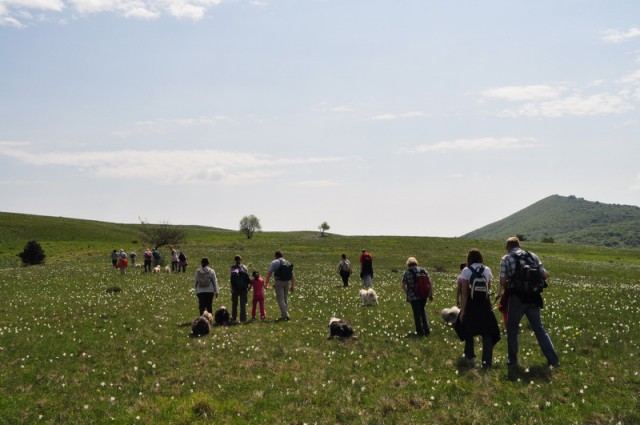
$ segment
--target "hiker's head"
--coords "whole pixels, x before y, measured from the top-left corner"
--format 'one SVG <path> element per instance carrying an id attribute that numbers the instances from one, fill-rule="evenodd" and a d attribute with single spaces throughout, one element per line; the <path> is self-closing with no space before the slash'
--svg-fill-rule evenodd
<path id="1" fill-rule="evenodd" d="M 201 263 L 202 267 L 205 267 L 209 265 L 210 263 L 208 258 L 207 257 L 203 257 L 205 258 L 202 258 Z"/>
<path id="2" fill-rule="evenodd" d="M 278 259 L 283 257 L 283 255 L 281 251 L 279 250 L 278 249 L 275 253 L 275 258 Z"/>
<path id="3" fill-rule="evenodd" d="M 506 249 L 507 251 L 511 251 L 512 249 L 520 247 L 520 242 L 518 238 L 516 237 L 509 237 L 506 242 Z"/>
<path id="4" fill-rule="evenodd" d="M 476 263 L 480 264 L 483 263 L 483 257 L 480 251 L 479 250 L 474 248 L 475 249 L 470 250 L 468 254 L 467 260 L 467 264 L 470 265 Z"/>
<path id="5" fill-rule="evenodd" d="M 418 266 L 418 262 L 416 258 L 414 257 L 409 257 L 406 263 L 407 267 L 416 266 Z"/>
<path id="6" fill-rule="evenodd" d="M 234 261 L 238 264 L 240 264 L 242 261 L 242 259 L 240 255 L 236 255 L 234 258 Z"/>

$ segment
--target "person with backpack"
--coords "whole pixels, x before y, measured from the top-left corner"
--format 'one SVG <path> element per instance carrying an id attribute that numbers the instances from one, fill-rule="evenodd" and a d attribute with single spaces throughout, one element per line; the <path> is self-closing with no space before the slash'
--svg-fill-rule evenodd
<path id="1" fill-rule="evenodd" d="M 178 255 L 178 272 L 183 271 L 181 272 L 186 273 L 186 268 L 188 264 L 187 262 L 187 258 L 183 251 L 180 251 Z"/>
<path id="2" fill-rule="evenodd" d="M 111 254 L 111 258 L 113 267 L 117 269 L 117 265 L 119 257 L 116 249 L 114 249 Z"/>
<path id="3" fill-rule="evenodd" d="M 153 262 L 153 266 L 155 267 L 159 265 L 160 265 L 161 260 L 161 256 L 157 248 L 158 247 L 154 247 L 152 251 Z"/>
<path id="4" fill-rule="evenodd" d="M 490 368 L 492 364 L 493 347 L 500 339 L 500 332 L 490 299 L 490 290 L 493 277 L 491 270 L 483 264 L 483 257 L 479 249 L 471 249 L 468 254 L 466 267 L 461 272 L 461 308 L 458 320 L 462 325 L 465 343 L 464 356 L 465 360 L 469 366 L 475 366 L 474 337 L 480 335 L 483 341 L 482 350 L 482 368 Z"/>
<path id="5" fill-rule="evenodd" d="M 152 251 L 148 248 L 146 248 L 143 254 L 144 266 L 144 272 L 151 272 L 152 266 L 152 256 L 153 258 Z"/>
<path id="6" fill-rule="evenodd" d="M 432 282 L 426 269 L 418 266 L 418 262 L 415 257 L 409 257 L 406 263 L 407 269 L 403 274 L 401 287 L 405 293 L 407 302 L 411 304 L 416 330 L 415 334 L 410 334 L 407 336 L 416 337 L 427 337 L 430 333 L 430 328 L 425 307 L 428 300 L 433 301 Z"/>
<path id="7" fill-rule="evenodd" d="M 276 320 L 279 321 L 288 321 L 290 320 L 288 312 L 288 293 L 295 291 L 295 277 L 293 273 L 293 264 L 286 260 L 280 250 L 275 251 L 275 260 L 270 263 L 269 269 L 266 277 L 265 284 L 268 287 L 272 274 L 275 280 L 274 286 L 277 302 L 281 312 L 281 317 Z"/>
<path id="8" fill-rule="evenodd" d="M 210 263 L 208 258 L 204 257 L 201 261 L 201 268 L 198 268 L 195 273 L 195 292 L 199 302 L 199 313 L 201 317 L 205 311 L 213 314 L 213 298 L 219 296 L 219 290 L 217 282 L 217 278 L 214 270 L 209 265 Z"/>
<path id="9" fill-rule="evenodd" d="M 117 266 L 116 267 L 120 269 L 121 274 L 125 274 L 126 273 L 126 269 L 128 265 L 127 253 L 123 250 L 125 249 L 120 249 L 120 251 L 118 254 Z"/>
<path id="10" fill-rule="evenodd" d="M 360 258 L 361 269 L 360 276 L 362 280 L 364 288 L 368 288 L 372 287 L 372 282 L 374 274 L 373 269 L 373 257 L 366 249 L 362 249 L 362 252 Z"/>
<path id="11" fill-rule="evenodd" d="M 347 258 L 346 254 L 343 253 L 341 256 L 341 260 L 338 264 L 338 272 L 343 282 L 343 286 L 346 288 L 348 285 L 349 278 L 352 272 L 352 269 L 350 261 Z"/>
<path id="12" fill-rule="evenodd" d="M 542 352 L 546 358 L 548 365 L 556 367 L 560 364 L 559 359 L 552 342 L 543 326 L 541 318 L 541 311 L 543 304 L 541 293 L 544 288 L 549 275 L 538 258 L 534 253 L 522 250 L 520 246 L 520 240 L 516 237 L 509 237 L 506 243 L 507 254 L 502 257 L 500 268 L 500 290 L 495 299 L 501 298 L 505 292 L 508 298 L 507 315 L 507 340 L 508 352 L 507 363 L 509 367 L 518 367 L 518 334 L 520 321 L 525 314 Z"/>
<path id="13" fill-rule="evenodd" d="M 131 266 L 133 268 L 135 268 L 136 264 L 137 253 L 135 251 L 131 251 L 131 253 L 129 254 Z"/>
<path id="14" fill-rule="evenodd" d="M 235 264 L 231 266 L 230 273 L 232 308 L 231 321 L 235 322 L 237 317 L 238 309 L 238 303 L 240 303 L 240 322 L 243 323 L 246 321 L 246 313 L 247 297 L 250 280 L 251 280 L 246 266 L 242 262 L 241 255 L 236 255 L 234 258 Z"/>

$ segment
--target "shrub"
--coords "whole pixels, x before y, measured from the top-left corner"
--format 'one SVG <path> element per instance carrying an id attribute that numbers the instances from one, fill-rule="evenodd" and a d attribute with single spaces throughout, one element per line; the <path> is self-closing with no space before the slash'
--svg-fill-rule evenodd
<path id="1" fill-rule="evenodd" d="M 46 255 L 40 244 L 35 240 L 30 240 L 25 246 L 23 251 L 17 255 L 21 258 L 23 265 L 33 265 L 44 264 L 45 259 Z"/>

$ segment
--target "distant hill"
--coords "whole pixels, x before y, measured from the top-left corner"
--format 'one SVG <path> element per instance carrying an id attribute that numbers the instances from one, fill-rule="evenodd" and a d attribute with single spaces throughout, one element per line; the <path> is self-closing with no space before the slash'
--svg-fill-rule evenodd
<path id="1" fill-rule="evenodd" d="M 616 247 L 636 248 L 640 247 L 640 207 L 587 201 L 581 198 L 552 195 L 510 216 L 464 235 L 465 238 L 503 240 L 510 236 L 524 235 L 527 240 L 549 242 Z"/>

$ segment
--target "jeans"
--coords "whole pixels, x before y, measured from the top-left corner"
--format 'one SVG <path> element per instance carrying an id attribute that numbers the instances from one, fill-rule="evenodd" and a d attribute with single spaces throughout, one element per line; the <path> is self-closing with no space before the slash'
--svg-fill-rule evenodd
<path id="1" fill-rule="evenodd" d="M 203 292 L 197 294 L 199 302 L 199 311 L 201 316 L 205 310 L 211 313 L 213 313 L 212 303 L 214 295 L 214 292 Z"/>
<path id="2" fill-rule="evenodd" d="M 281 319 L 289 319 L 288 310 L 288 296 L 290 281 L 282 281 L 276 280 L 274 284 L 276 295 L 277 302 L 279 307 L 281 311 Z"/>
<path id="3" fill-rule="evenodd" d="M 421 336 L 425 336 L 429 334 L 430 330 L 425 308 L 427 299 L 418 299 L 410 302 L 412 308 L 416 331 L 417 335 Z"/>
<path id="4" fill-rule="evenodd" d="M 483 346 L 482 347 L 482 367 L 490 367 L 492 364 L 492 355 L 494 343 L 491 335 L 482 335 Z M 465 336 L 465 342 L 464 355 L 466 359 L 475 359 L 474 342 L 474 337 L 469 335 Z"/>
<path id="5" fill-rule="evenodd" d="M 231 293 L 232 301 L 232 320 L 236 320 L 237 316 L 238 304 L 238 300 L 240 303 L 240 321 L 242 322 L 246 321 L 247 294 L 247 288 L 241 291 L 232 289 L 232 295 Z"/>
<path id="6" fill-rule="evenodd" d="M 350 273 L 342 270 L 339 273 L 342 279 L 344 288 L 345 287 L 348 287 L 348 283 L 350 275 Z"/>
<path id="7" fill-rule="evenodd" d="M 546 358 L 549 365 L 557 365 L 560 361 L 549 336 L 546 332 L 542 324 L 541 317 L 541 309 L 538 305 L 531 303 L 523 303 L 518 296 L 510 296 L 508 307 L 507 336 L 508 355 L 507 364 L 514 366 L 518 364 L 517 356 L 518 352 L 518 339 L 519 323 L 525 314 L 535 335 L 542 352 Z"/>

